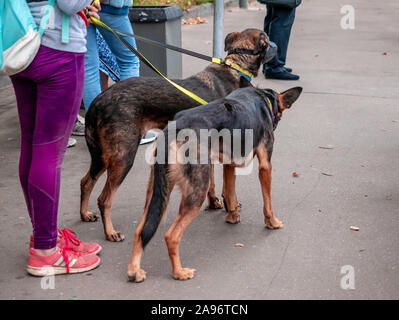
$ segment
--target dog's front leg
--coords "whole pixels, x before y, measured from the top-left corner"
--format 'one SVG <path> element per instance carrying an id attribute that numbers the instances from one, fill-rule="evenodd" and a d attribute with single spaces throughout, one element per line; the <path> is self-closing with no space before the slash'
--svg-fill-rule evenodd
<path id="1" fill-rule="evenodd" d="M 278 219 L 274 216 L 274 212 L 272 206 L 271 188 L 272 172 L 272 164 L 268 161 L 267 157 L 261 157 L 258 153 L 259 165 L 259 179 L 261 184 L 262 192 L 264 203 L 263 211 L 264 215 L 264 220 L 267 228 L 272 229 L 277 229 L 283 227 L 283 223 Z"/>
<path id="2" fill-rule="evenodd" d="M 223 167 L 223 189 L 222 194 L 225 205 L 225 210 L 226 208 L 227 214 L 225 221 L 228 223 L 235 224 L 240 222 L 240 214 L 239 216 L 240 205 L 237 199 L 235 188 L 236 175 L 235 174 L 235 168 L 233 165 L 229 165 L 225 164 Z"/>

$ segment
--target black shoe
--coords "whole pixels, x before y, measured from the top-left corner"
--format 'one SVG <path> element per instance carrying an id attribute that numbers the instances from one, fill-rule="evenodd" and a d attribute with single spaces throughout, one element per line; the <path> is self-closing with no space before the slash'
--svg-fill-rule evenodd
<path id="1" fill-rule="evenodd" d="M 285 70 L 290 73 L 292 72 L 292 68 L 286 67 L 284 67 Z"/>
<path id="2" fill-rule="evenodd" d="M 265 78 L 268 79 L 287 80 L 299 80 L 300 77 L 287 71 L 277 72 L 279 73 L 274 73 L 267 71 L 265 73 Z"/>

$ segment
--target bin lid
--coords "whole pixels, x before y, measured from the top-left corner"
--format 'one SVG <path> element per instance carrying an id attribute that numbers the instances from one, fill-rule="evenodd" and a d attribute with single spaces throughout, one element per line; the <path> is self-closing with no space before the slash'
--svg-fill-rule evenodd
<path id="1" fill-rule="evenodd" d="M 129 18 L 131 22 L 138 23 L 160 23 L 179 18 L 183 16 L 183 14 L 179 6 L 175 5 L 171 6 L 134 6 L 130 8 L 129 13 Z"/>

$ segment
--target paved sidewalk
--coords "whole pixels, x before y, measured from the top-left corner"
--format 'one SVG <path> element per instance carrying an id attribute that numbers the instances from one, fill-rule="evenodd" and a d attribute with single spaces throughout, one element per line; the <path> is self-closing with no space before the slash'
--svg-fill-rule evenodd
<path id="1" fill-rule="evenodd" d="M 79 137 L 77 146 L 67 151 L 63 167 L 59 224 L 76 230 L 84 241 L 97 241 L 103 246 L 102 265 L 97 269 L 85 274 L 55 277 L 55 289 L 41 290 L 41 279 L 28 276 L 25 271 L 31 227 L 18 181 L 19 129 L 14 96 L 10 87 L 0 90 L 0 299 L 352 299 L 399 299 L 399 86 L 399 21 L 397 17 L 399 6 L 396 0 L 388 0 L 378 9 L 374 1 L 350 0 L 356 12 L 356 30 L 343 30 L 340 26 L 342 1 L 327 1 L 305 0 L 298 9 L 288 52 L 288 66 L 302 77 L 298 82 L 268 81 L 261 75 L 253 82 L 259 86 L 282 90 L 299 85 L 304 88 L 304 92 L 292 109 L 286 112 L 276 132 L 275 150 L 273 156 L 273 203 L 276 215 L 285 224 L 282 230 L 271 231 L 264 228 L 262 213 L 262 197 L 256 172 L 237 178 L 237 194 L 243 206 L 240 225 L 224 224 L 224 212 L 201 211 L 185 233 L 181 245 L 181 256 L 184 265 L 198 270 L 194 279 L 182 283 L 172 279 L 171 268 L 163 236 L 176 215 L 179 203 L 179 193 L 174 191 L 169 205 L 168 216 L 147 248 L 143 260 L 143 267 L 147 272 L 148 279 L 142 284 L 127 283 L 125 272 L 132 248 L 133 234 L 142 214 L 149 168 L 144 160 L 145 146 L 140 148 L 133 168 L 115 197 L 113 209 L 113 221 L 116 228 L 127 235 L 123 243 L 105 242 L 101 222 L 86 224 L 79 220 L 80 180 L 89 167 L 89 155 L 83 138 Z M 246 10 L 234 8 L 225 11 L 225 34 L 251 27 L 263 28 L 264 7 L 255 3 Z M 184 47 L 208 55 L 212 53 L 212 16 L 207 24 L 182 26 Z M 341 289 L 341 267 L 350 265 L 354 269 L 355 290 Z M 206 63 L 184 55 L 183 62 L 184 77 L 205 68 Z M 96 200 L 104 183 L 103 176 L 93 192 L 90 207 L 96 210 Z M 221 169 L 217 168 L 216 184 L 219 195 L 221 188 Z M 351 231 L 349 226 L 358 226 L 360 231 Z M 239 241 L 245 247 L 234 247 Z M 295 178 L 291 174 L 295 171 L 300 175 Z"/>

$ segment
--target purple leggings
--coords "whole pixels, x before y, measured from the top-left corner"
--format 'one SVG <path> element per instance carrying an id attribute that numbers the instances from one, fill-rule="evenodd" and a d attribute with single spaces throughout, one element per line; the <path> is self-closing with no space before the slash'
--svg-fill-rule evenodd
<path id="1" fill-rule="evenodd" d="M 34 248 L 39 249 L 49 249 L 56 246 L 57 238 L 57 219 L 60 185 L 60 172 L 69 137 L 72 131 L 82 99 L 84 79 L 84 53 L 74 53 L 55 50 L 47 47 L 41 46 L 35 58 L 27 69 L 11 77 L 16 96 L 21 129 L 21 149 L 19 167 L 19 176 L 33 228 Z"/>

